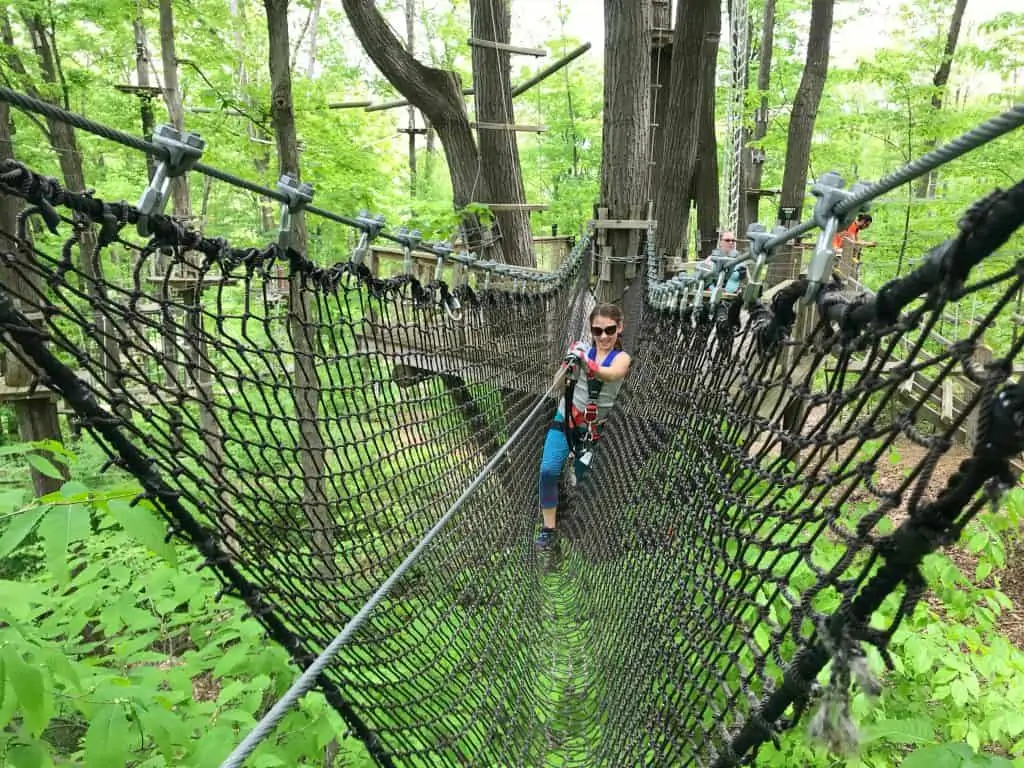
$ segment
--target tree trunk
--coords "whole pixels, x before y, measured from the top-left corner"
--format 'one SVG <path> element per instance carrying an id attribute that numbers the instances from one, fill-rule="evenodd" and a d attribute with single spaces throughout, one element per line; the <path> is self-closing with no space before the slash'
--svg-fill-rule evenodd
<path id="1" fill-rule="evenodd" d="M 314 77 L 316 70 L 316 63 L 318 51 L 318 26 L 322 3 L 321 0 L 313 0 L 313 5 L 311 11 L 310 30 L 309 53 L 306 75 L 310 80 Z"/>
<path id="2" fill-rule="evenodd" d="M 704 80 L 701 96 L 703 102 L 700 111 L 697 166 L 695 170 L 692 195 L 697 211 L 697 221 L 699 258 L 705 258 L 717 247 L 720 222 L 720 189 L 718 151 L 715 129 L 715 88 L 719 42 L 721 34 L 721 14 L 712 12 L 706 15 L 707 28 L 705 34 L 701 76 Z"/>
<path id="3" fill-rule="evenodd" d="M 317 318 L 308 292 L 303 289 L 303 281 L 299 275 L 292 275 L 290 281 L 289 314 L 290 335 L 293 341 L 294 365 L 294 404 L 300 432 L 297 448 L 303 477 L 303 509 L 309 521 L 313 551 L 322 558 L 321 566 L 328 572 L 334 570 L 332 541 L 334 525 L 324 488 L 325 450 L 319 427 L 320 388 L 315 359 Z M 280 173 L 300 179 L 299 157 L 292 99 L 292 90 L 289 61 L 288 0 L 264 0 L 269 38 L 269 67 L 271 82 L 271 113 L 276 139 Z M 300 210 L 294 216 L 292 223 L 292 246 L 301 253 L 307 252 L 307 230 L 304 215 Z"/>
<path id="4" fill-rule="evenodd" d="M 476 117 L 478 121 L 511 126 L 515 121 L 511 92 L 510 53 L 475 45 L 472 50 Z M 481 175 L 488 180 L 490 196 L 488 202 L 526 203 L 515 130 L 502 129 L 478 129 L 479 158 Z M 495 212 L 494 216 L 502 237 L 502 248 L 507 263 L 525 266 L 534 266 L 529 214 L 525 209 Z M 511 0 L 471 0 L 472 33 L 475 38 L 508 44 L 511 38 Z"/>
<path id="5" fill-rule="evenodd" d="M 62 441 L 56 402 L 51 396 L 11 401 L 19 429 L 19 437 L 23 442 Z M 0 281 L 19 309 L 26 310 L 17 297 L 38 295 L 38 280 L 31 270 L 19 269 L 16 264 L 9 267 L 0 262 Z M 13 387 L 30 386 L 38 377 L 14 355 L 6 354 L 4 378 L 7 385 Z M 3 195 L 0 199 L 0 231 L 14 234 L 17 230 L 17 216 L 23 206 L 17 197 Z M 0 161 L 13 159 L 11 140 L 10 107 L 6 102 L 0 104 Z M 30 473 L 35 494 L 41 496 L 58 491 L 64 480 L 47 477 L 31 468 Z M 26 264 L 32 257 L 32 251 L 20 244 L 10 252 L 17 263 Z M 46 394 L 45 388 L 40 387 L 39 394 Z"/>
<path id="6" fill-rule="evenodd" d="M 601 200 L 610 218 L 637 219 L 646 216 L 649 198 L 647 190 L 649 153 L 651 37 L 650 32 L 651 7 L 649 0 L 604 0 L 605 54 L 603 142 L 601 184 Z M 601 300 L 620 301 L 625 289 L 625 259 L 635 259 L 639 232 L 627 230 L 607 230 L 607 247 L 602 248 L 601 259 L 614 258 L 610 271 L 602 275 L 612 278 L 602 286 Z"/>
<path id="7" fill-rule="evenodd" d="M 219 478 L 223 465 L 222 431 L 213 408 L 213 383 L 209 364 L 204 362 L 207 358 L 206 338 L 203 329 L 202 294 L 203 286 L 198 280 L 199 274 L 184 266 L 184 275 L 197 277 L 196 283 L 188 282 L 180 291 L 180 302 L 186 307 L 184 323 L 189 344 L 185 345 L 186 374 L 181 376 L 181 386 L 186 392 L 194 381 L 198 391 L 200 422 L 204 432 L 204 452 L 211 466 L 211 474 Z M 178 77 L 172 0 L 159 0 L 160 37 L 165 100 L 172 125 L 179 131 L 184 130 L 184 112 Z M 173 215 L 184 222 L 192 222 L 192 210 L 187 173 L 171 179 Z M 177 359 L 178 351 L 174 338 L 175 332 L 172 323 L 164 334 L 164 354 L 168 362 Z M 175 362 L 170 368 L 165 363 L 165 371 L 178 370 Z M 187 263 L 195 263 L 189 254 L 183 254 Z M 161 301 L 174 300 L 172 296 L 161 296 Z"/>
<path id="8" fill-rule="evenodd" d="M 344 10 L 363 48 L 379 70 L 406 99 L 423 113 L 442 143 L 446 154 L 456 210 L 461 209 L 471 202 L 520 202 L 515 200 L 504 200 L 491 196 L 493 192 L 506 192 L 510 187 L 504 180 L 492 190 L 493 180 L 482 172 L 478 174 L 480 160 L 462 95 L 462 85 L 457 73 L 425 66 L 408 53 L 372 0 L 342 0 Z M 472 244 L 478 237 L 479 226 L 474 217 L 466 217 L 464 222 Z M 502 231 L 503 237 L 511 244 L 523 236 L 507 228 Z M 531 254 L 525 266 L 534 266 Z"/>
<path id="9" fill-rule="evenodd" d="M 184 130 L 184 114 L 178 76 L 172 0 L 159 0 L 159 20 L 162 66 L 164 81 L 164 95 L 170 121 L 177 130 Z M 191 218 L 191 205 L 187 173 L 173 179 L 171 183 L 171 188 L 174 216 L 187 220 Z"/>
<path id="10" fill-rule="evenodd" d="M 253 140 L 253 166 L 259 178 L 266 178 L 270 163 L 270 154 L 266 142 L 270 139 L 261 125 L 247 120 L 246 127 L 247 135 Z M 241 50 L 243 46 L 248 25 L 245 13 L 245 4 L 237 0 L 230 0 L 229 13 L 236 22 L 234 26 L 234 37 L 236 46 Z M 258 208 L 260 232 L 266 234 L 272 233 L 276 226 L 274 219 L 275 209 L 273 202 L 259 195 L 255 201 Z M 237 75 L 239 93 L 243 94 L 247 108 L 251 114 L 256 111 L 258 105 L 247 95 L 249 81 L 244 59 L 239 59 Z"/>
<path id="11" fill-rule="evenodd" d="M 800 83 L 795 96 L 789 124 L 780 206 L 794 208 L 793 220 L 800 221 L 805 197 L 811 144 L 818 109 L 828 70 L 831 32 L 833 21 L 834 0 L 812 0 L 811 18 L 805 65 Z"/>
<path id="12" fill-rule="evenodd" d="M 78 269 L 86 280 L 93 305 L 94 338 L 98 338 L 100 363 L 106 385 L 112 389 L 118 386 L 117 371 L 119 363 L 118 341 L 112 337 L 104 316 L 97 307 L 104 298 L 96 234 L 92 227 L 82 227 L 78 233 L 79 259 Z M 42 79 L 61 93 L 65 101 L 45 96 L 32 86 L 28 86 L 29 95 L 66 107 L 67 88 L 61 73 L 55 42 L 40 15 L 26 15 L 22 17 L 38 60 Z M 46 121 L 51 147 L 57 155 L 66 188 L 72 192 L 84 192 L 86 188 L 82 160 L 73 127 L 62 121 L 48 117 Z M 8 58 L 13 68 L 24 70 L 13 48 L 13 39 L 8 19 L 4 14 L 2 35 L 9 48 Z"/>
<path id="13" fill-rule="evenodd" d="M 687 260 L 690 200 L 694 175 L 697 168 L 697 153 L 701 131 L 701 115 L 707 100 L 704 95 L 706 84 L 704 63 L 712 50 L 717 50 L 718 42 L 710 16 L 721 16 L 720 3 L 715 0 L 694 0 L 690 3 L 678 3 L 673 45 L 673 54 L 667 111 L 663 133 L 660 182 L 655 195 L 655 215 L 658 220 L 658 250 L 662 254 Z"/>
<path id="14" fill-rule="evenodd" d="M 671 41 L 663 41 L 658 35 L 652 39 L 651 56 L 651 129 L 653 133 L 649 163 L 650 188 L 647 196 L 653 196 L 653 190 L 658 189 L 660 182 L 662 150 L 671 74 L 673 46 Z M 672 20 L 670 2 L 655 2 L 652 7 L 652 29 L 657 30 L 670 29 Z"/>
<path id="15" fill-rule="evenodd" d="M 416 135 L 417 111 L 415 106 L 411 104 L 408 107 L 408 157 L 410 177 L 409 181 L 410 191 L 410 198 L 415 199 L 417 190 L 416 145 Z M 415 54 L 415 0 L 406 0 L 406 44 L 408 52 L 411 56 Z"/>
<path id="16" fill-rule="evenodd" d="M 955 54 L 962 23 L 968 0 L 956 0 L 952 15 L 942 58 L 933 78 L 933 92 L 931 98 L 931 119 L 935 120 L 942 108 L 945 90 L 950 76 L 952 60 Z M 937 171 L 933 170 L 919 179 L 915 187 L 915 196 L 919 198 L 934 198 L 938 178 Z M 937 143 L 933 122 L 932 135 L 925 144 L 926 152 L 934 149 Z"/>
<path id="17" fill-rule="evenodd" d="M 136 50 L 136 69 L 138 86 L 143 89 L 150 87 L 150 61 L 147 42 L 141 14 L 141 4 L 137 8 L 137 15 L 133 22 L 134 38 Z M 155 119 L 151 96 L 142 90 L 139 94 L 140 104 L 140 113 L 143 138 L 150 140 L 155 130 Z M 152 180 L 156 167 L 156 159 L 147 153 L 146 158 L 148 178 Z"/>
<path id="18" fill-rule="evenodd" d="M 755 117 L 752 142 L 760 142 L 767 135 L 769 102 L 768 96 L 774 39 L 775 13 L 775 0 L 764 0 L 762 31 L 758 60 L 757 87 L 759 94 L 759 107 Z M 740 236 L 745 237 L 749 225 L 759 220 L 760 195 L 747 192 L 745 196 L 745 204 L 741 208 Z M 756 161 L 751 157 L 751 149 L 749 145 L 744 154 L 748 169 L 745 186 L 747 190 L 753 191 L 761 189 L 763 174 L 763 156 L 759 155 Z"/>

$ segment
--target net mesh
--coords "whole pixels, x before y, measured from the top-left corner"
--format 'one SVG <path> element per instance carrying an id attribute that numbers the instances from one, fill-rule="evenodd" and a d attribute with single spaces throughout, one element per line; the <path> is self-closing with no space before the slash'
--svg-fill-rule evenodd
<path id="1" fill-rule="evenodd" d="M 526 420 L 546 393 L 566 347 L 586 331 L 591 246 L 584 238 L 553 278 L 476 277 L 455 268 L 426 283 L 371 263 L 319 267 L 294 250 L 238 248 L 154 216 L 148 241 L 134 237 L 135 208 L 70 193 L 14 161 L 0 167 L 0 192 L 30 203 L 14 231 L 4 231 L 0 324 L 6 349 L 65 399 L 79 421 L 125 470 L 134 474 L 175 533 L 197 546 L 223 579 L 303 667 L 326 646 L 457 499 L 466 495 L 456 514 L 351 639 L 319 683 L 381 765 L 575 765 L 737 765 L 825 693 L 823 706 L 840 706 L 870 647 L 881 650 L 924 586 L 916 566 L 924 554 L 952 538 L 1011 475 L 1008 459 L 1020 449 L 1020 392 L 1008 384 L 1022 341 L 995 332 L 1021 288 L 1022 261 L 996 249 L 1020 223 L 1024 185 L 989 198 L 966 218 L 960 236 L 928 253 L 920 269 L 869 299 L 829 284 L 816 305 L 800 312 L 807 281 L 789 282 L 748 307 L 733 299 L 711 308 L 656 300 L 637 282 L 625 299 L 633 367 L 586 479 L 562 484 L 558 548 L 537 554 L 539 456 L 556 401 Z M 992 309 L 953 343 L 936 343 L 932 333 L 947 307 L 971 297 Z M 971 451 L 944 489 L 933 477 L 938 459 L 966 437 Z M 922 458 L 899 475 L 880 470 L 896 447 L 909 441 L 922 447 Z M 519 427 L 525 428 L 491 472 L 481 470 Z M 984 257 L 986 279 L 972 282 L 969 269 Z M 88 230 L 96 247 L 78 249 Z"/>

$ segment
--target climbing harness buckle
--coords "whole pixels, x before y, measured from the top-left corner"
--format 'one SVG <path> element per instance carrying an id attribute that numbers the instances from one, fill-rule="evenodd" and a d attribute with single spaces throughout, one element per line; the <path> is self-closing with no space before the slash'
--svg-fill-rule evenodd
<path id="1" fill-rule="evenodd" d="M 299 183 L 298 179 L 288 174 L 282 174 L 277 183 L 277 189 L 284 195 L 285 200 L 281 202 L 280 224 L 278 239 L 278 245 L 283 250 L 290 248 L 293 232 L 294 215 L 300 211 L 313 200 L 314 188 L 308 183 Z"/>
<path id="2" fill-rule="evenodd" d="M 153 144 L 167 151 L 167 158 L 160 160 L 148 185 L 144 191 L 137 206 L 139 214 L 136 226 L 140 235 L 146 237 L 151 235 L 150 216 L 162 214 L 165 206 L 170 188 L 171 180 L 191 170 L 202 155 L 206 143 L 198 133 L 177 131 L 173 126 L 164 124 L 157 127 L 152 138 Z"/>

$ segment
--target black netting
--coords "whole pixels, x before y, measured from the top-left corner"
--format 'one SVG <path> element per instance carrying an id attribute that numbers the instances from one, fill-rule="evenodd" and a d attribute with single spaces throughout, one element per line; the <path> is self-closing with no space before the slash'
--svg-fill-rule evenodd
<path id="1" fill-rule="evenodd" d="M 177 533 L 193 543 L 303 667 L 329 643 L 432 527 L 470 490 L 448 523 L 353 636 L 320 685 L 382 765 L 535 765 L 557 755 L 564 765 L 735 765 L 819 698 L 840 711 L 851 677 L 863 676 L 865 647 L 881 648 L 924 587 L 916 566 L 924 554 L 949 540 L 1010 474 L 1008 460 L 1020 447 L 1021 392 L 1007 384 L 1022 343 L 1015 336 L 989 339 L 991 359 L 979 357 L 983 335 L 1011 313 L 1024 263 L 993 252 L 1020 223 L 1024 185 L 986 201 L 964 221 L 961 235 L 931 253 L 919 270 L 868 300 L 831 285 L 801 312 L 806 280 L 785 284 L 762 303 L 675 307 L 638 281 L 626 296 L 634 367 L 585 481 L 563 487 L 559 547 L 543 558 L 535 553 L 538 465 L 555 401 L 543 400 L 565 347 L 585 331 L 591 256 L 585 238 L 554 278 L 471 277 L 456 268 L 441 283 L 373 276 L 363 264 L 319 268 L 295 251 L 232 248 L 158 216 L 148 243 L 134 238 L 135 209 L 67 193 L 14 162 L 0 166 L 0 191 L 29 200 L 36 214 L 21 217 L 21 232 L 4 232 L 0 323 L 7 348 L 64 397 L 80 421 L 142 485 Z M 935 344 L 932 332 L 947 306 L 976 298 L 991 310 L 955 343 Z M 974 450 L 940 495 L 927 491 L 938 458 L 964 435 Z M 904 477 L 880 472 L 896 440 L 919 444 L 924 456 Z M 29 234 L 30 223 L 42 220 L 62 235 Z M 972 282 L 969 269 L 984 257 L 987 278 Z M 489 472 L 481 473 L 502 446 L 508 450 Z M 96 248 L 76 247 L 89 230 Z"/>

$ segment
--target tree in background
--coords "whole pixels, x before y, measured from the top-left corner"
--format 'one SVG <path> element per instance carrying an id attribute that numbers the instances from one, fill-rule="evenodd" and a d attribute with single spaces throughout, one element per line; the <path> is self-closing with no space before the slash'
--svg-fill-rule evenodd
<path id="1" fill-rule="evenodd" d="M 364 49 L 376 66 L 403 96 L 426 116 L 445 149 L 456 209 L 460 210 L 474 202 L 518 204 L 525 202 L 516 137 L 508 130 L 482 130 L 479 149 L 472 132 L 459 78 L 454 72 L 426 66 L 410 55 L 372 0 L 342 0 L 345 12 Z M 511 125 L 515 121 L 511 93 L 509 53 L 494 49 L 480 49 L 473 54 L 478 120 Z M 502 236 L 503 256 L 508 263 L 531 267 L 534 262 L 530 243 L 529 218 L 522 209 L 499 210 L 494 215 Z M 494 42 L 509 44 L 510 39 L 510 4 L 504 0 L 470 0 L 474 33 Z M 467 216 L 463 222 L 471 233 L 479 227 L 474 216 Z"/>

